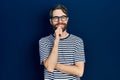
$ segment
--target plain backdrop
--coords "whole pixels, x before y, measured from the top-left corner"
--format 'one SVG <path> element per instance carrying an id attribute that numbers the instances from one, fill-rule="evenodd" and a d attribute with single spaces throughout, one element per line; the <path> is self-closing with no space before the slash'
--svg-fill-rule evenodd
<path id="1" fill-rule="evenodd" d="M 0 0 L 0 80 L 43 80 L 43 66 L 40 66 L 39 50 L 38 43 L 39 39 L 42 37 L 48 36 L 49 34 L 53 32 L 52 27 L 49 22 L 49 10 L 54 6 L 57 4 L 62 4 L 66 6 L 68 8 L 69 12 L 69 18 L 68 29 L 67 29 L 69 33 L 76 35 L 82 38 L 84 42 L 86 59 L 84 77 L 83 75 L 82 80 L 120 80 L 120 53 L 119 49 L 120 33 L 120 6 L 119 1 L 115 0 Z"/>

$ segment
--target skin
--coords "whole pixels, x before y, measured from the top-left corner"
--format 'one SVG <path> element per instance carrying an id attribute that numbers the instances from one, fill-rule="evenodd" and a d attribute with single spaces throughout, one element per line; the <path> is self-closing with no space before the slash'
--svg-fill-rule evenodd
<path id="1" fill-rule="evenodd" d="M 53 72 L 55 68 L 56 69 L 59 70 L 61 72 L 68 74 L 77 76 L 81 77 L 83 75 L 84 69 L 84 62 L 76 62 L 75 65 L 61 64 L 57 62 L 58 58 L 58 50 L 59 40 L 68 36 L 70 34 L 65 30 L 64 32 L 63 30 L 68 22 L 68 17 L 66 21 L 61 21 L 63 20 L 59 19 L 58 22 L 54 22 L 51 18 L 50 21 L 51 25 L 54 25 L 52 26 L 56 28 L 56 29 L 54 33 L 55 37 L 54 44 L 51 52 L 48 58 L 43 60 L 45 68 L 50 72 Z M 67 15 L 61 11 L 63 10 L 57 9 L 53 11 L 53 16 L 60 16 Z M 65 24 L 60 24 L 63 23 Z"/>

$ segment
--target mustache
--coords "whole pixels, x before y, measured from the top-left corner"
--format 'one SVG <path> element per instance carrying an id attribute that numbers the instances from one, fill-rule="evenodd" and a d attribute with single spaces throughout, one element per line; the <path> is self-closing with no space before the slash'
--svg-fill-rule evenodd
<path id="1" fill-rule="evenodd" d="M 65 23 L 58 23 L 55 25 L 53 25 L 53 29 L 56 30 L 58 28 L 56 26 L 60 25 L 64 25 L 64 28 L 62 28 L 62 31 L 65 31 L 67 26 L 67 24 Z"/>
<path id="2" fill-rule="evenodd" d="M 61 25 L 66 25 L 66 23 L 58 23 L 54 26 Z"/>

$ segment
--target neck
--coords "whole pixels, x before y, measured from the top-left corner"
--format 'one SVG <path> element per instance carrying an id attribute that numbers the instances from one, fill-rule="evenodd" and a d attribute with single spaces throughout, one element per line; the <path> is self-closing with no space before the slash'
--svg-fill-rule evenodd
<path id="1" fill-rule="evenodd" d="M 66 32 L 68 31 L 64 30 L 66 31 L 62 32 L 62 34 L 60 38 L 60 39 L 65 38 L 70 34 Z"/>
<path id="2" fill-rule="evenodd" d="M 62 36 L 61 34 L 60 39 L 65 38 L 70 34 L 65 30 L 66 31 L 62 32 Z"/>

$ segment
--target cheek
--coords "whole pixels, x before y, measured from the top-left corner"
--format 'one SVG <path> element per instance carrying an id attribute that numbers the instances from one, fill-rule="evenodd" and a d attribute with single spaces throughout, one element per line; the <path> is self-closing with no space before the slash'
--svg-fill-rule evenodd
<path id="1" fill-rule="evenodd" d="M 52 22 L 52 25 L 54 25 L 58 24 L 58 22 Z"/>
<path id="2" fill-rule="evenodd" d="M 68 18 L 66 22 L 67 24 L 68 22 Z"/>
<path id="3" fill-rule="evenodd" d="M 62 23 L 66 23 L 67 25 L 68 21 L 68 18 L 67 20 Z"/>

